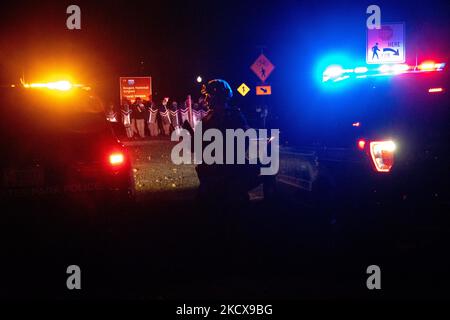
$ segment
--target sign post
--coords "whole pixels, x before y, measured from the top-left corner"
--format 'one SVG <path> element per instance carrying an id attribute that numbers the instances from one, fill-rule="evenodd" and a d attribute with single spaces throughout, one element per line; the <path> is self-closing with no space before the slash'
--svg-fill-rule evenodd
<path id="1" fill-rule="evenodd" d="M 192 99 L 191 95 L 189 95 L 187 96 L 186 105 L 188 109 L 189 121 L 189 122 L 192 128 L 194 128 L 193 114 L 192 105 Z"/>
<path id="2" fill-rule="evenodd" d="M 389 24 L 382 24 L 380 29 L 367 29 L 366 63 L 371 64 L 378 64 L 401 63 L 405 63 L 405 53 L 404 30 L 404 23 L 391 23 Z"/>

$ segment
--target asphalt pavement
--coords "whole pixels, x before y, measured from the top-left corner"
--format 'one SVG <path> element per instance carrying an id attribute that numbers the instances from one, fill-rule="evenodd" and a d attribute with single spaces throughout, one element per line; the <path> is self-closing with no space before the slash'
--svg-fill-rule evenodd
<path id="1" fill-rule="evenodd" d="M 219 301 L 227 299 L 393 299 L 449 297 L 447 275 L 449 268 L 446 249 L 447 227 L 419 219 L 404 219 L 409 213 L 396 214 L 396 209 L 367 212 L 349 211 L 344 220 L 331 219 L 292 196 L 272 201 L 263 200 L 256 191 L 249 205 L 230 211 L 203 209 L 196 197 L 198 182 L 193 165 L 174 166 L 170 160 L 171 142 L 156 141 L 128 143 L 128 147 L 132 155 L 137 194 L 136 203 L 126 208 L 105 212 L 104 208 L 97 208 L 90 212 L 78 212 L 71 208 L 43 214 L 42 209 L 36 207 L 24 213 L 18 211 L 14 219 L 4 220 L 2 236 L 3 250 L 1 296 L 9 298 L 70 299 L 103 299 L 107 298 L 165 300 L 206 299 Z M 69 291 L 66 286 L 67 275 L 66 270 L 69 265 L 78 265 L 81 269 L 82 289 Z M 381 270 L 381 290 L 368 290 L 366 284 L 368 276 L 366 270 L 369 265 L 378 265 Z M 75 221 L 63 218 L 70 212 L 82 217 Z"/>

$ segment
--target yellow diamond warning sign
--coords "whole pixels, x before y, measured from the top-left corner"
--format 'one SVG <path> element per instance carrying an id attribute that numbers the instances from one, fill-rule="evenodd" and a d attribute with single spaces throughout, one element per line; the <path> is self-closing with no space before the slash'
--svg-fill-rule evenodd
<path id="1" fill-rule="evenodd" d="M 238 87 L 237 91 L 243 96 L 245 96 L 250 90 L 250 88 L 244 83 L 243 83 Z"/>

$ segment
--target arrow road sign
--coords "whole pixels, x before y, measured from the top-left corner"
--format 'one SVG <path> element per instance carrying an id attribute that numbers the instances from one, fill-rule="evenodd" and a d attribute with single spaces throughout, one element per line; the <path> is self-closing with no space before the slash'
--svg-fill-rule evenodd
<path id="1" fill-rule="evenodd" d="M 393 52 L 394 57 L 395 56 L 398 56 L 399 54 L 399 49 L 395 50 L 391 48 L 383 48 L 383 52 Z"/>
<path id="2" fill-rule="evenodd" d="M 256 95 L 271 95 L 271 86 L 267 85 L 268 86 L 257 86 L 256 89 Z"/>

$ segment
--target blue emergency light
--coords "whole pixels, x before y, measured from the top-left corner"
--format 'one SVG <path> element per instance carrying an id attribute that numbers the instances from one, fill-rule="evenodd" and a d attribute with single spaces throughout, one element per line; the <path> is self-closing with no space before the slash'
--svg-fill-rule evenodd
<path id="1" fill-rule="evenodd" d="M 354 78 L 358 79 L 363 78 L 381 76 L 393 76 L 406 73 L 418 73 L 438 71 L 442 71 L 446 64 L 444 63 L 436 63 L 432 61 L 426 61 L 418 65 L 412 66 L 405 64 L 386 64 L 379 66 L 369 67 L 365 66 L 361 66 L 353 68 L 345 68 L 340 65 L 330 65 L 322 72 L 322 82 L 339 82 L 347 79 Z"/>

